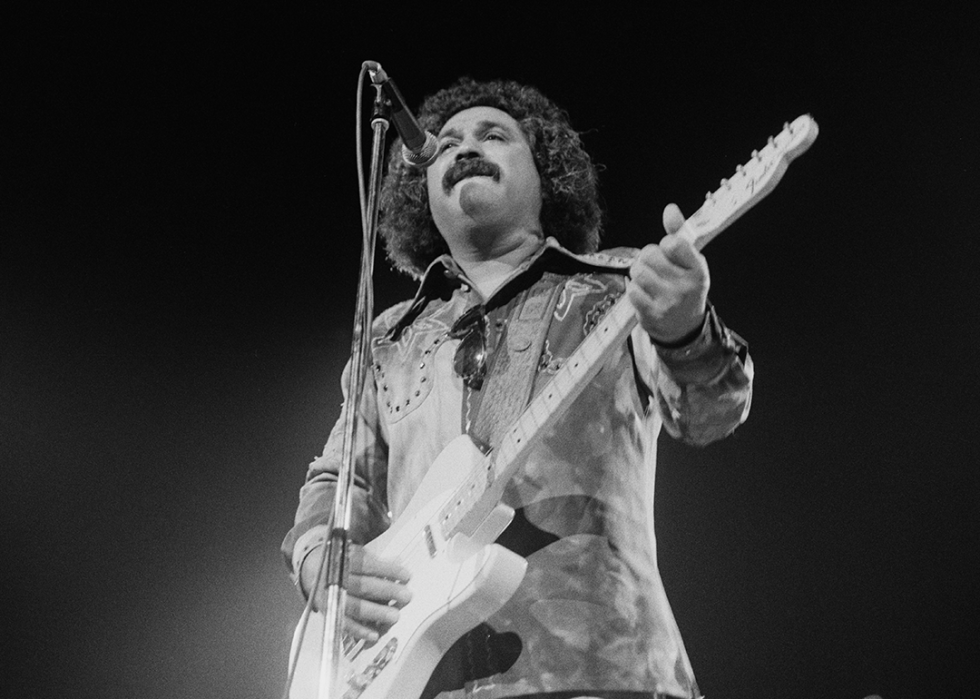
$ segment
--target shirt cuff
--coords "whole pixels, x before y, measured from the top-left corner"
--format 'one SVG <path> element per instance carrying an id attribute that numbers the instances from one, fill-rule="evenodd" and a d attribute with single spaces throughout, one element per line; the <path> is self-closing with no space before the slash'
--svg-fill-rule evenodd
<path id="1" fill-rule="evenodd" d="M 322 546 L 329 536 L 329 527 L 326 525 L 316 525 L 301 535 L 297 540 L 292 553 L 290 574 L 294 582 L 298 587 L 303 563 L 306 557 L 318 548 Z"/>
<path id="2" fill-rule="evenodd" d="M 665 346 L 654 342 L 660 362 L 679 383 L 709 382 L 725 370 L 734 355 L 743 356 L 747 351 L 747 345 L 721 322 L 713 306 L 709 302 L 699 334 L 680 346 Z"/>

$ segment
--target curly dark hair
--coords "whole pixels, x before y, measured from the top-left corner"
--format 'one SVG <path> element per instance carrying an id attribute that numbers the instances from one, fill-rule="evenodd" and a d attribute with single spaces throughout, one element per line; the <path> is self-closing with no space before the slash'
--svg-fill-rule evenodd
<path id="1" fill-rule="evenodd" d="M 555 237 L 562 245 L 577 253 L 594 252 L 598 246 L 602 219 L 598 196 L 596 167 L 582 146 L 579 135 L 570 125 L 567 114 L 535 88 L 508 81 L 479 82 L 463 77 L 453 85 L 426 98 L 418 111 L 418 122 L 425 129 L 436 134 L 451 116 L 469 107 L 488 106 L 505 111 L 517 121 L 529 143 L 541 182 L 542 198 L 541 221 L 544 234 Z M 425 169 L 406 164 L 401 156 L 401 139 L 396 139 L 392 146 L 380 197 L 379 230 L 386 242 L 388 255 L 396 268 L 419 278 L 431 262 L 449 249 L 432 219 L 429 206 Z"/>

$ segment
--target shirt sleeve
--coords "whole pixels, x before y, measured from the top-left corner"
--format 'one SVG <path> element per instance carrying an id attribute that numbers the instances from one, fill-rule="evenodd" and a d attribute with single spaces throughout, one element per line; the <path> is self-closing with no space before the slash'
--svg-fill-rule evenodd
<path id="1" fill-rule="evenodd" d="M 709 305 L 700 334 L 685 346 L 674 348 L 659 347 L 638 326 L 631 337 L 638 348 L 637 359 L 641 376 L 647 377 L 653 390 L 653 399 L 661 415 L 665 430 L 672 436 L 688 444 L 705 445 L 729 435 L 747 418 L 751 403 L 754 368 L 746 342 L 722 323 L 713 306 Z"/>
<path id="2" fill-rule="evenodd" d="M 310 463 L 304 484 L 301 489 L 293 526 L 285 537 L 281 549 L 290 572 L 295 581 L 304 557 L 323 542 L 329 534 L 338 475 L 343 456 L 344 428 L 347 411 L 353 409 L 347 394 L 348 379 L 351 369 L 349 361 L 343 372 L 342 385 L 345 399 L 340 415 L 329 436 L 322 454 Z M 355 480 L 352 500 L 353 512 L 350 539 L 355 543 L 366 543 L 384 531 L 390 523 L 386 503 L 387 447 L 377 409 L 375 383 L 368 374 L 355 418 Z"/>

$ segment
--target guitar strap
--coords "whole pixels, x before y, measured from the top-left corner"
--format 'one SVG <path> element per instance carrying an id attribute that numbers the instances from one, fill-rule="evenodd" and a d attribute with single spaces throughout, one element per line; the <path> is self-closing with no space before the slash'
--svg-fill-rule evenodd
<path id="1" fill-rule="evenodd" d="M 488 370 L 482 391 L 475 395 L 475 414 L 469 434 L 478 442 L 495 449 L 505 429 L 510 427 L 526 406 L 531 394 L 536 371 L 553 314 L 565 282 L 565 277 L 546 271 L 529 289 L 523 291 L 511 311 Z"/>

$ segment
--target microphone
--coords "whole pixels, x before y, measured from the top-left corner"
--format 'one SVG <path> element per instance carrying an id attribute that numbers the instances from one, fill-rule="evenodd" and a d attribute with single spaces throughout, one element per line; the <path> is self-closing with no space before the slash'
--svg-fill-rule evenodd
<path id="1" fill-rule="evenodd" d="M 435 137 L 421 128 L 395 84 L 387 75 L 378 63 L 366 60 L 365 65 L 370 72 L 372 82 L 380 87 L 392 105 L 392 120 L 403 141 L 402 157 L 408 164 L 420 167 L 427 167 L 434 161 L 437 154 L 437 142 Z"/>

